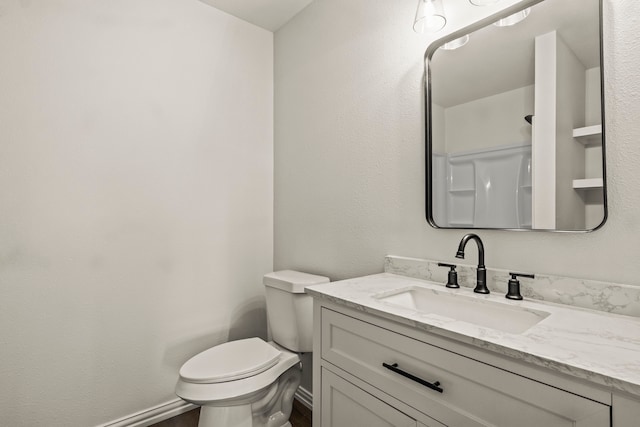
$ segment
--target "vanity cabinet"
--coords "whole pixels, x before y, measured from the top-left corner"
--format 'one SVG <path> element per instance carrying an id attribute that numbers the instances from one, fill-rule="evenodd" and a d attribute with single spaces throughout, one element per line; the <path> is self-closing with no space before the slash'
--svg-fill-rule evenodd
<path id="1" fill-rule="evenodd" d="M 323 427 L 376 426 L 497 426 L 501 427 L 554 426 L 600 427 L 611 426 L 611 395 L 600 388 L 566 377 L 561 378 L 549 372 L 401 324 L 325 301 L 316 300 L 314 306 L 316 329 L 314 347 L 314 425 Z"/>

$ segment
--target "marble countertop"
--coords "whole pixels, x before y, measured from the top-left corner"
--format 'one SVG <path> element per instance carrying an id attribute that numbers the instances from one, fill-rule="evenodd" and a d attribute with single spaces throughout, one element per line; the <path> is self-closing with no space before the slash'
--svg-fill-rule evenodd
<path id="1" fill-rule="evenodd" d="M 442 284 L 389 273 L 373 275 L 308 287 L 305 291 L 315 297 L 327 300 L 465 343 L 615 389 L 625 391 L 640 397 L 640 322 L 639 318 L 544 302 L 527 300 L 519 301 L 506 300 L 502 294 L 479 295 L 466 288 L 448 289 Z M 509 333 L 448 318 L 440 315 L 428 314 L 379 301 L 374 296 L 402 288 L 418 286 L 444 293 L 452 293 L 497 303 L 551 313 L 544 319 L 522 333 Z"/>

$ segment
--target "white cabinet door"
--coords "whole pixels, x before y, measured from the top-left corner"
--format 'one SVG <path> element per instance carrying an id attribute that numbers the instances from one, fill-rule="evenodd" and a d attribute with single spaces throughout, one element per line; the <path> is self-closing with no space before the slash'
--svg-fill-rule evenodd
<path id="1" fill-rule="evenodd" d="M 322 368 L 321 372 L 322 392 L 322 427 L 356 427 L 360 426 L 373 427 L 416 427 L 418 422 L 408 416 L 326 369 Z"/>

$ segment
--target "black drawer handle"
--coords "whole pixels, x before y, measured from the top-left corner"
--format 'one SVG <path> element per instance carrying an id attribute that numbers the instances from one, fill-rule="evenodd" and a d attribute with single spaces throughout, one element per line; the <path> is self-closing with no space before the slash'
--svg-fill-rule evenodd
<path id="1" fill-rule="evenodd" d="M 382 366 L 392 371 L 412 380 L 420 384 L 440 393 L 443 393 L 443 389 L 440 387 L 440 382 L 438 381 L 431 383 L 398 368 L 397 362 L 391 365 L 383 362 Z"/>

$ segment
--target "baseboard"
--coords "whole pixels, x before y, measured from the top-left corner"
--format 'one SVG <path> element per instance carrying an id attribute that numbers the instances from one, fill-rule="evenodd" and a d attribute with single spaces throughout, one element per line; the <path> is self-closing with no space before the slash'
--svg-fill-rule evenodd
<path id="1" fill-rule="evenodd" d="M 176 399 L 157 406 L 119 419 L 114 421 L 99 425 L 98 427 L 147 427 L 173 417 L 197 408 L 198 406 L 184 401 L 181 399 Z M 312 410 L 313 395 L 303 387 L 299 387 L 296 392 L 294 397 L 307 408 Z"/>
<path id="2" fill-rule="evenodd" d="M 310 410 L 312 410 L 313 404 L 313 397 L 311 392 L 300 386 L 297 390 L 294 396 L 297 400 Z"/>
<path id="3" fill-rule="evenodd" d="M 176 399 L 148 409 L 96 427 L 146 427 L 173 417 L 189 411 L 199 406 L 186 402 L 181 399 Z"/>

